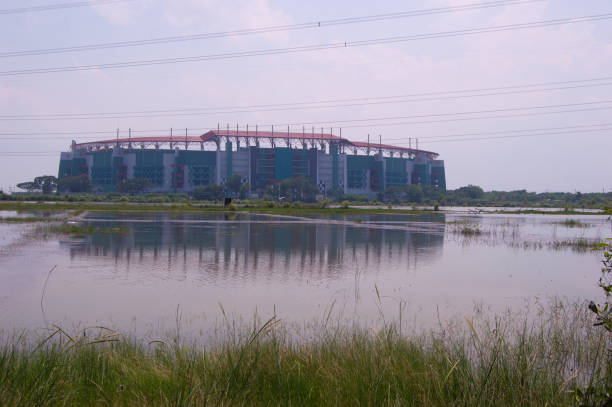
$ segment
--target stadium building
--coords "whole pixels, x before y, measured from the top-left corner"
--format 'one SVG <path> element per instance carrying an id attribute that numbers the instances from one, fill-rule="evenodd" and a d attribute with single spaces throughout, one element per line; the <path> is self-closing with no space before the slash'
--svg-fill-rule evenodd
<path id="1" fill-rule="evenodd" d="M 88 174 L 95 192 L 114 191 L 118 183 L 126 179 L 145 178 L 152 184 L 151 192 L 190 192 L 198 187 L 210 184 L 224 185 L 233 174 L 239 174 L 254 194 L 262 190 L 269 184 L 298 176 L 306 176 L 316 185 L 324 196 L 331 196 L 336 191 L 352 194 L 373 196 L 389 187 L 411 184 L 428 185 L 446 189 L 444 164 L 434 152 L 385 144 L 353 141 L 330 134 L 310 132 L 274 132 L 246 130 L 212 130 L 200 136 L 132 137 L 81 143 L 72 142 L 70 151 L 61 153 L 58 178 Z"/>

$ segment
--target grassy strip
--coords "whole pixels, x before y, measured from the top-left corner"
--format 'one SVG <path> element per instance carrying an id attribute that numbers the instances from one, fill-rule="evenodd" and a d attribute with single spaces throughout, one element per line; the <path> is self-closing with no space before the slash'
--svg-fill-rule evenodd
<path id="1" fill-rule="evenodd" d="M 91 235 L 95 233 L 110 234 L 116 234 L 125 235 L 130 233 L 130 228 L 123 226 L 99 228 L 99 227 L 78 225 L 74 224 L 63 223 L 58 225 L 49 225 L 41 226 L 36 229 L 36 233 L 47 234 L 79 235 Z"/>
<path id="2" fill-rule="evenodd" d="M 43 217 L 0 217 L 0 223 L 30 223 L 51 222 L 57 222 L 58 220 L 57 218 Z"/>
<path id="3" fill-rule="evenodd" d="M 89 330 L 70 335 L 59 328 L 42 342 L 30 344 L 23 338 L 0 346 L 0 404 L 4 406 L 99 405 L 125 406 L 180 405 L 260 406 L 269 405 L 320 405 L 527 406 L 575 406 L 571 390 L 592 379 L 593 386 L 611 385 L 610 366 L 604 354 L 610 340 L 603 331 L 592 326 L 592 318 L 586 314 L 586 304 L 571 310 L 561 307 L 531 323 L 508 323 L 508 319 L 496 318 L 482 324 L 469 319 L 466 330 L 448 328 L 442 332 L 413 337 L 402 336 L 392 324 L 377 332 L 355 328 L 324 330 L 309 342 L 290 340 L 276 320 L 272 319 L 242 335 L 230 334 L 227 340 L 208 348 L 156 341 L 146 344 L 117 336 L 104 330 L 97 336 L 88 336 Z"/>
<path id="4" fill-rule="evenodd" d="M 381 214 L 396 213 L 400 214 L 430 212 L 434 211 L 376 208 L 369 208 L 365 209 L 348 207 L 344 208 L 319 208 L 314 205 L 286 206 L 241 206 L 235 205 L 229 208 L 218 205 L 206 204 L 139 204 L 127 203 L 123 204 L 107 203 L 67 203 L 63 202 L 53 203 L 28 203 L 0 202 L 0 210 L 50 210 L 55 211 L 70 210 L 108 212 L 171 212 L 186 213 L 209 212 L 245 212 L 269 214 L 309 214 L 332 215 L 365 214 Z"/>
<path id="5" fill-rule="evenodd" d="M 268 214 L 280 214 L 291 215 L 308 214 L 331 215 L 378 214 L 400 214 L 433 213 L 438 212 L 432 209 L 399 209 L 376 207 L 367 208 L 341 207 L 330 208 L 315 204 L 302 203 L 286 204 L 262 204 L 254 205 L 246 204 L 232 205 L 228 208 L 214 203 L 144 203 L 88 202 L 43 202 L 29 203 L 9 201 L 0 201 L 0 210 L 34 210 L 57 211 L 75 210 L 79 212 L 86 211 L 111 212 L 144 212 L 155 213 L 164 212 L 187 213 L 210 212 L 244 212 Z M 591 215 L 612 214 L 610 210 L 604 210 L 596 212 L 584 212 L 573 210 L 546 211 L 529 209 L 530 210 L 502 211 L 480 211 L 484 214 L 528 214 L 551 215 Z"/>
<path id="6" fill-rule="evenodd" d="M 483 213 L 494 214 L 527 214 L 550 215 L 593 215 L 612 214 L 612 211 L 604 209 L 596 212 L 590 211 L 579 211 L 571 209 L 566 209 L 555 211 L 547 211 L 531 209 L 520 209 L 522 210 L 510 211 L 483 211 Z"/>

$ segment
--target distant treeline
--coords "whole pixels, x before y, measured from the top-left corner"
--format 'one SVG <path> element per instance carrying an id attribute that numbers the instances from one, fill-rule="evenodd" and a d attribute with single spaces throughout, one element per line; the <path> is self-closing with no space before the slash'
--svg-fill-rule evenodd
<path id="1" fill-rule="evenodd" d="M 537 193 L 524 190 L 506 191 L 484 191 L 480 186 L 470 185 L 451 190 L 443 191 L 438 188 L 415 185 L 408 185 L 404 187 L 389 187 L 383 194 L 379 194 L 378 199 L 393 203 L 410 203 L 449 206 L 481 206 L 514 207 L 547 207 L 570 208 L 603 208 L 607 206 L 612 206 L 612 192 L 603 193 L 559 192 L 551 192 Z M 346 195 L 343 199 L 347 200 L 362 199 L 362 197 L 354 197 Z"/>
<path id="2" fill-rule="evenodd" d="M 348 202 L 354 204 L 393 204 L 414 205 L 515 207 L 596 208 L 612 207 L 612 192 L 604 193 L 583 193 L 553 192 L 537 193 L 524 190 L 508 191 L 485 191 L 479 186 L 471 185 L 444 191 L 435 187 L 415 185 L 409 185 L 402 187 L 390 187 L 375 197 L 339 193 L 326 196 L 325 201 Z M 210 185 L 198 188 L 192 193 L 156 193 L 143 191 L 139 193 L 128 192 L 50 194 L 35 193 L 7 195 L 0 191 L 0 200 L 13 201 L 57 201 L 80 202 L 131 202 L 154 203 L 185 203 L 193 201 L 222 201 L 228 191 L 224 186 Z M 291 179 L 264 189 L 261 201 L 302 202 L 314 202 L 317 188 L 303 179 Z M 246 191 L 231 194 L 236 199 L 246 201 Z"/>

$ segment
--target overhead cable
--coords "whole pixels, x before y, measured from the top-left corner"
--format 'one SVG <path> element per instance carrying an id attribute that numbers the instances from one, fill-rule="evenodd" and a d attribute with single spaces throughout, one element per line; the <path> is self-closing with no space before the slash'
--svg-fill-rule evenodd
<path id="1" fill-rule="evenodd" d="M 314 109 L 319 109 L 416 102 L 507 95 L 606 86 L 612 85 L 612 77 L 598 78 L 556 82 L 550 82 L 500 87 L 421 93 L 389 96 L 369 97 L 303 102 L 227 107 L 213 107 L 178 109 L 149 110 L 116 112 L 72 113 L 58 113 L 27 115 L 0 115 L 0 121 L 25 121 L 68 120 L 111 119 L 157 117 L 169 117 L 229 114 Z M 556 84 L 560 86 L 544 87 L 551 84 Z"/>
<path id="2" fill-rule="evenodd" d="M 56 10 L 91 6 L 104 5 L 127 2 L 133 1 L 135 0 L 90 0 L 88 1 L 75 2 L 65 3 L 61 3 L 37 6 L 33 6 L 9 9 L 0 9 L 0 15 L 5 15 L 26 13 Z"/>
<path id="3" fill-rule="evenodd" d="M 182 63 L 234 59 L 249 57 L 264 56 L 325 50 L 387 44 L 430 39 L 475 35 L 498 32 L 548 27 L 587 22 L 601 21 L 612 19 L 612 13 L 603 14 L 580 17 L 540 21 L 489 27 L 457 30 L 433 33 L 390 37 L 374 39 L 343 42 L 338 42 L 300 46 L 270 49 L 181 57 L 166 58 L 105 63 L 90 65 L 52 67 L 46 68 L 36 68 L 4 71 L 0 72 L 0 76 L 13 76 L 94 70 L 124 68 Z"/>
<path id="4" fill-rule="evenodd" d="M 272 26 L 216 32 L 204 33 L 190 35 L 161 37 L 149 39 L 92 44 L 42 49 L 2 52 L 0 58 L 66 53 L 118 48 L 143 46 L 212 39 L 287 31 L 292 31 L 353 24 L 392 20 L 436 14 L 440 14 L 464 11 L 470 11 L 495 7 L 518 5 L 540 2 L 545 0 L 500 0 L 481 3 L 472 3 L 458 6 L 442 7 L 364 16 L 333 19 L 293 24 Z"/>

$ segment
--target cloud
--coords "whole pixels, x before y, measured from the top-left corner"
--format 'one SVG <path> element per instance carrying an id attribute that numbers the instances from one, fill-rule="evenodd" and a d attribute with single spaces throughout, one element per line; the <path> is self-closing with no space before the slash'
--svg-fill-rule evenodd
<path id="1" fill-rule="evenodd" d="M 202 32 L 211 29 L 223 31 L 241 28 L 255 28 L 292 23 L 292 19 L 288 14 L 271 6 L 268 0 L 237 0 L 233 1 L 219 0 L 184 0 L 179 2 L 171 2 L 165 6 L 163 13 L 167 22 L 175 26 L 183 28 L 196 28 Z"/>
<path id="2" fill-rule="evenodd" d="M 113 24 L 123 26 L 127 26 L 134 23 L 138 14 L 149 6 L 152 0 L 134 0 L 126 2 L 122 2 L 109 4 L 97 4 L 89 0 L 91 3 L 91 8 L 101 17 Z"/>

